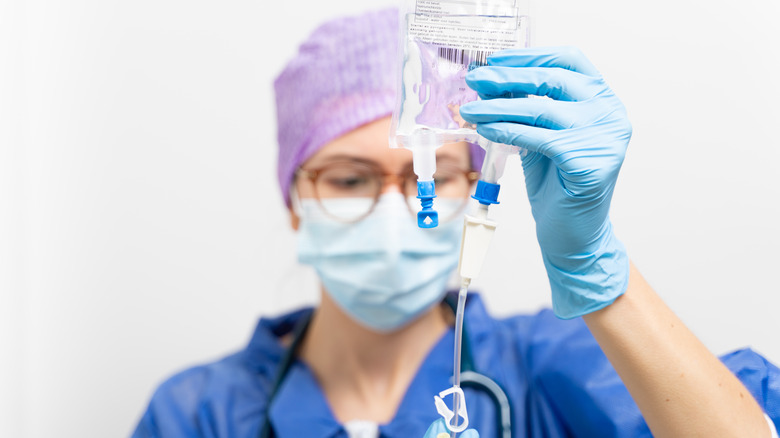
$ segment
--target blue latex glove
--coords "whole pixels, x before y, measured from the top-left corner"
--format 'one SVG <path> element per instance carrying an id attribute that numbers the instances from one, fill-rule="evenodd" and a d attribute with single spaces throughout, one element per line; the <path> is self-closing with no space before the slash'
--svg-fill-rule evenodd
<path id="1" fill-rule="evenodd" d="M 444 434 L 441 438 L 448 438 L 452 435 L 446 427 L 443 417 L 433 422 L 426 432 L 423 438 L 440 438 L 439 435 Z M 479 434 L 476 430 L 469 428 L 458 434 L 458 438 L 479 438 Z"/>
<path id="2" fill-rule="evenodd" d="M 467 83 L 483 99 L 463 105 L 460 111 L 466 121 L 477 124 L 477 132 L 491 141 L 519 146 L 529 151 L 522 159 L 526 185 L 545 266 L 551 284 L 554 312 L 561 318 L 572 318 L 606 307 L 625 291 L 628 283 L 629 261 L 624 247 L 613 234 L 609 213 L 613 191 L 632 132 L 624 107 L 593 65 L 576 48 L 532 48 L 499 52 L 488 58 L 488 65 L 471 71 L 466 78 Z M 522 98 L 526 95 L 546 96 L 550 98 Z"/>

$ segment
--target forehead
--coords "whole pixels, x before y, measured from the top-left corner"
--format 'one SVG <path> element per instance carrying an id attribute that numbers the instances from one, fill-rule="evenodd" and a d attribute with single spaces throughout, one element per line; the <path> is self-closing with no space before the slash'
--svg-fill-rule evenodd
<path id="1" fill-rule="evenodd" d="M 326 164 L 330 161 L 340 159 L 354 159 L 374 162 L 389 171 L 399 171 L 401 167 L 408 167 L 412 161 L 412 154 L 410 150 L 401 148 L 397 149 L 390 148 L 388 144 L 388 137 L 390 126 L 390 118 L 386 117 L 361 126 L 327 143 L 307 160 L 302 167 L 311 168 Z M 465 168 L 470 167 L 470 156 L 468 143 L 445 144 L 437 150 L 437 160 L 444 160 Z"/>

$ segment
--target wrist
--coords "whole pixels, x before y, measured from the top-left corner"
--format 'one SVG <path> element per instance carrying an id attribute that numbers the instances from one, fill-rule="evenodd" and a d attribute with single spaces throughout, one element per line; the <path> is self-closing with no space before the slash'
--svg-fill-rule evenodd
<path id="1" fill-rule="evenodd" d="M 593 248 L 565 257 L 549 254 L 542 249 L 543 260 L 551 287 L 554 313 L 562 319 L 571 319 L 606 307 L 626 291 L 628 284 L 630 264 L 625 247 L 614 235 L 611 230 Z"/>

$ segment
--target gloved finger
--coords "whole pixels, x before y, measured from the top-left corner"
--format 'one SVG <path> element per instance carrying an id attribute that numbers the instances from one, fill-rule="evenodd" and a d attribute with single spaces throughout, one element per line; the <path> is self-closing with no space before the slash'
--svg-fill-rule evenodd
<path id="1" fill-rule="evenodd" d="M 473 70 L 466 75 L 466 83 L 483 98 L 500 97 L 508 97 L 520 95 L 531 95 L 546 96 L 556 100 L 569 101 L 581 101 L 589 99 L 604 91 L 606 86 L 601 77 L 589 76 L 561 68 L 550 68 L 532 67 L 522 68 L 495 66 L 485 66 Z"/>
<path id="2" fill-rule="evenodd" d="M 450 437 L 450 433 L 445 424 L 444 419 L 440 418 L 431 424 L 425 434 L 423 438 L 439 438 L 439 435 L 444 434 L 448 438 Z"/>
<path id="3" fill-rule="evenodd" d="M 602 76 L 596 68 L 578 48 L 570 46 L 564 46 L 560 47 L 543 47 L 512 49 L 496 52 L 488 57 L 488 65 L 495 66 L 518 67 L 556 67 L 573 71 L 586 75 L 599 77 L 597 76 Z"/>
<path id="4" fill-rule="evenodd" d="M 474 429 L 468 429 L 459 434 L 459 438 L 479 438 L 479 433 Z"/>
<path id="5" fill-rule="evenodd" d="M 531 152 L 537 152 L 551 158 L 555 155 L 554 144 L 554 140 L 558 131 L 516 123 L 506 122 L 496 122 L 492 123 L 479 124 L 477 127 L 477 132 L 487 139 L 495 142 L 519 146 L 524 148 Z"/>
<path id="6" fill-rule="evenodd" d="M 449 438 L 451 435 L 445 424 L 444 419 L 441 418 L 430 425 L 423 438 L 439 438 L 440 436 L 443 438 Z M 458 438 L 479 438 L 479 435 L 477 431 L 473 429 L 468 429 L 458 434 Z"/>
<path id="7" fill-rule="evenodd" d="M 582 109 L 579 104 L 572 102 L 563 102 L 546 99 L 533 99 L 523 98 L 521 99 L 495 99 L 487 101 L 475 101 L 464 104 L 460 108 L 460 113 L 464 120 L 470 123 L 478 124 L 496 122 L 513 122 L 543 128 L 557 130 L 575 127 L 580 117 L 579 113 Z"/>

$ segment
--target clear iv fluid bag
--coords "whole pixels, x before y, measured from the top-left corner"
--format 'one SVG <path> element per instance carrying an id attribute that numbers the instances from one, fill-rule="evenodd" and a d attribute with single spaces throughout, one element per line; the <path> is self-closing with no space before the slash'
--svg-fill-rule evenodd
<path id="1" fill-rule="evenodd" d="M 460 118 L 459 108 L 463 104 L 477 99 L 477 94 L 466 85 L 465 76 L 470 69 L 486 64 L 487 56 L 499 50 L 528 46 L 528 0 L 437 1 L 433 0 L 404 0 L 405 7 L 401 9 L 400 80 L 390 134 L 390 146 L 411 149 L 437 147 L 443 144 L 461 141 L 478 142 L 475 127 Z"/>

